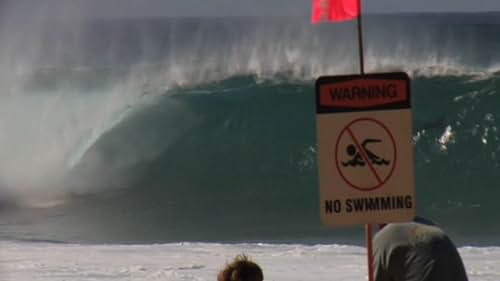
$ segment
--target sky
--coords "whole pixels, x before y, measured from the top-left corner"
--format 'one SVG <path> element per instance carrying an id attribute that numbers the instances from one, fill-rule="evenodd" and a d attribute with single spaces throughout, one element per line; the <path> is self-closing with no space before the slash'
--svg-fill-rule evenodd
<path id="1" fill-rule="evenodd" d="M 0 0 L 0 12 L 8 12 L 23 16 L 42 11 L 58 16 L 64 15 L 70 17 L 83 15 L 97 17 L 131 17 L 184 16 L 239 16 L 243 15 L 252 16 L 264 15 L 291 16 L 306 16 L 310 14 L 311 0 Z M 452 11 L 465 12 L 490 11 L 500 11 L 500 0 L 363 0 L 363 7 L 364 13 L 430 12 L 448 12 Z"/>

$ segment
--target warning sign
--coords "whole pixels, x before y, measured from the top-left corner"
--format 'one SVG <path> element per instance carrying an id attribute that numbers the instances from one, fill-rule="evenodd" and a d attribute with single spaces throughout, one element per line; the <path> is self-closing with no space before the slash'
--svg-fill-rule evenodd
<path id="1" fill-rule="evenodd" d="M 381 73 L 378 74 L 320 77 L 316 83 L 318 154 L 319 167 L 321 216 L 324 223 L 328 225 L 342 225 L 407 221 L 412 220 L 415 214 L 415 197 L 411 115 L 410 104 L 409 77 L 404 73 Z"/>

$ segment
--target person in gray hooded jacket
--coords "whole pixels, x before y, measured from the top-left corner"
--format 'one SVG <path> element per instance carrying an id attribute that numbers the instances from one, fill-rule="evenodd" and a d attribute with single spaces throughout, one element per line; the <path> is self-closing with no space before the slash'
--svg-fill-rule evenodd
<path id="1" fill-rule="evenodd" d="M 373 243 L 374 251 L 375 281 L 466 281 L 468 280 L 464 265 L 455 245 L 444 231 L 429 221 L 421 218 L 416 218 L 414 222 L 404 223 L 393 223 L 383 226 L 379 232 L 375 235 Z"/>

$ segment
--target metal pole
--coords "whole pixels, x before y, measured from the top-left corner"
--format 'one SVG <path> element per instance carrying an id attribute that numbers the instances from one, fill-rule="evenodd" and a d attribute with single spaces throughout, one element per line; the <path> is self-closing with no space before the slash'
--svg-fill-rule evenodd
<path id="1" fill-rule="evenodd" d="M 371 224 L 366 224 L 365 227 L 365 231 L 367 248 L 367 252 L 368 270 L 368 281 L 373 281 L 374 279 L 374 272 L 373 265 L 374 267 L 373 256 L 372 233 L 372 228 Z"/>
<path id="2" fill-rule="evenodd" d="M 371 224 L 365 224 L 365 237 L 367 248 L 368 275 L 368 281 L 374 281 L 374 272 L 373 265 L 374 267 L 373 258 L 372 232 L 372 228 Z M 363 43 L 362 20 L 362 11 L 361 0 L 358 0 L 358 4 L 359 10 L 357 21 L 358 31 L 358 40 L 359 58 L 360 72 L 363 76 L 364 72 L 364 58 Z"/>
<path id="3" fill-rule="evenodd" d="M 364 74 L 364 62 L 363 45 L 363 41 L 362 22 L 362 11 L 361 0 L 358 0 L 358 3 L 359 11 L 357 19 L 358 31 L 358 43 L 359 53 L 360 73 L 363 74 Z"/>

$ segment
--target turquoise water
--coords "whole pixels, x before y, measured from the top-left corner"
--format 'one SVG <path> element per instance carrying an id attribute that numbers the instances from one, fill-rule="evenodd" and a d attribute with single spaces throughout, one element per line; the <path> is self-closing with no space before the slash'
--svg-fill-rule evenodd
<path id="1" fill-rule="evenodd" d="M 316 156 L 314 81 L 319 75 L 357 72 L 354 26 L 350 24 L 311 26 L 299 19 L 240 19 L 203 19 L 102 21 L 44 30 L 43 35 L 16 39 L 20 47 L 1 52 L 3 62 L 17 66 L 17 72 L 2 80 L 2 127 L 5 133 L 0 140 L 3 146 L 11 148 L 3 152 L 0 172 L 2 200 L 0 234 L 6 239 L 95 242 L 249 241 L 362 243 L 362 228 L 328 229 L 320 224 Z M 429 15 L 406 15 L 387 18 L 368 17 L 366 21 L 366 63 L 368 72 L 401 70 L 411 75 L 418 214 L 434 219 L 461 244 L 498 245 L 500 234 L 497 205 L 500 143 L 498 128 L 500 79 L 497 72 L 499 39 L 497 18 L 478 15 L 450 15 L 439 18 Z M 39 51 L 36 55 L 23 44 L 29 38 Z M 2 29 L 0 36 L 12 37 L 8 29 Z"/>

